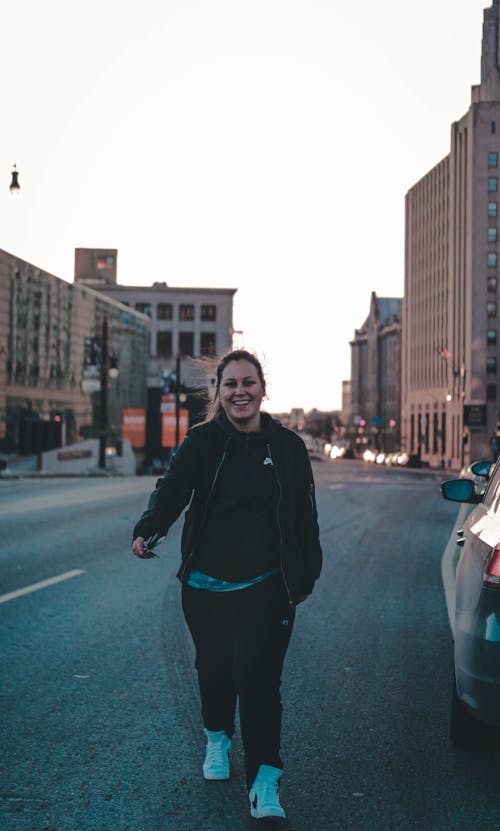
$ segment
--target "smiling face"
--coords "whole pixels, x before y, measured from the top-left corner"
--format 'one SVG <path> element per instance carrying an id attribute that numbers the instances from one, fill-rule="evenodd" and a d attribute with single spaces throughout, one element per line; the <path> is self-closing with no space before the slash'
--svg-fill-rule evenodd
<path id="1" fill-rule="evenodd" d="M 265 390 L 259 377 L 256 367 L 248 361 L 243 360 L 229 362 L 222 372 L 219 390 L 220 403 L 230 421 L 236 428 L 245 432 L 258 432 L 260 428 L 260 409 Z"/>

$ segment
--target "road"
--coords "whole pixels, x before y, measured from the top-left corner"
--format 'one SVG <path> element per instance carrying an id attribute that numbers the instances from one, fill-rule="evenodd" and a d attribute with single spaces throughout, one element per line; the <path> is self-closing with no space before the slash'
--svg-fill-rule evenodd
<path id="1" fill-rule="evenodd" d="M 258 826 L 249 818 L 238 734 L 233 744 L 231 781 L 207 784 L 201 777 L 203 746 L 192 649 L 181 614 L 177 570 L 180 524 L 174 526 L 154 561 L 140 562 L 130 554 L 130 529 L 144 506 L 155 479 L 0 480 L 2 680 L 2 781 L 0 797 L 0 827 L 5 831 L 247 831 Z M 347 460 L 314 464 L 325 566 L 313 596 L 298 608 L 297 621 L 285 667 L 283 749 L 286 766 L 281 792 L 290 831 L 493 831 L 500 828 L 500 754 L 490 751 L 458 752 L 447 737 L 452 665 L 452 641 L 441 582 L 440 561 L 457 514 L 457 507 L 440 499 L 436 472 L 381 468 Z M 36 584 L 58 577 L 62 580 L 36 589 Z"/>

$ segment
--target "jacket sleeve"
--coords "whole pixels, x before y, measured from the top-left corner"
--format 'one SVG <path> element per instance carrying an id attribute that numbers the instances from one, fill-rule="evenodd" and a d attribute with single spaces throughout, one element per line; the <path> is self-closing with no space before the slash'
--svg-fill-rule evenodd
<path id="1" fill-rule="evenodd" d="M 156 483 L 156 487 L 149 497 L 148 504 L 134 528 L 133 539 L 139 536 L 146 538 L 156 533 L 164 536 L 190 501 L 195 484 L 197 468 L 195 443 L 188 434 L 174 454 L 166 472 Z"/>
<path id="2" fill-rule="evenodd" d="M 310 594 L 321 572 L 323 556 L 319 536 L 319 529 L 317 509 L 315 495 L 315 487 L 312 469 L 306 448 L 304 444 L 299 462 L 300 466 L 298 473 L 300 485 L 299 484 L 297 511 L 297 531 L 304 559 L 304 575 L 301 588 L 304 594 Z"/>

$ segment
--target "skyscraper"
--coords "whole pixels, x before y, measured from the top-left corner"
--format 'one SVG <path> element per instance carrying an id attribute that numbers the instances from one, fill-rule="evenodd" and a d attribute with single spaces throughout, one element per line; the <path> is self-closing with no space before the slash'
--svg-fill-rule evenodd
<path id="1" fill-rule="evenodd" d="M 471 460 L 493 456 L 497 451 L 496 433 L 499 417 L 498 258 L 499 241 L 498 220 L 500 133 L 500 32 L 498 0 L 484 11 L 480 85 L 472 86 L 470 107 L 464 116 L 452 124 L 450 153 L 408 191 L 406 198 L 405 241 L 405 285 L 403 311 L 402 427 L 404 448 L 432 464 L 450 460 L 455 468 Z"/>

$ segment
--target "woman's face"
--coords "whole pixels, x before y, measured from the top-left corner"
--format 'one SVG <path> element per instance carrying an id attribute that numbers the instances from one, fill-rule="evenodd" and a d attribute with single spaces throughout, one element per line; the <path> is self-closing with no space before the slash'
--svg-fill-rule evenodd
<path id="1" fill-rule="evenodd" d="M 248 432 L 257 432 L 260 428 L 260 408 L 264 394 L 264 390 L 256 368 L 253 364 L 245 360 L 229 362 L 222 372 L 219 390 L 220 402 L 228 418 L 236 428 Z"/>

